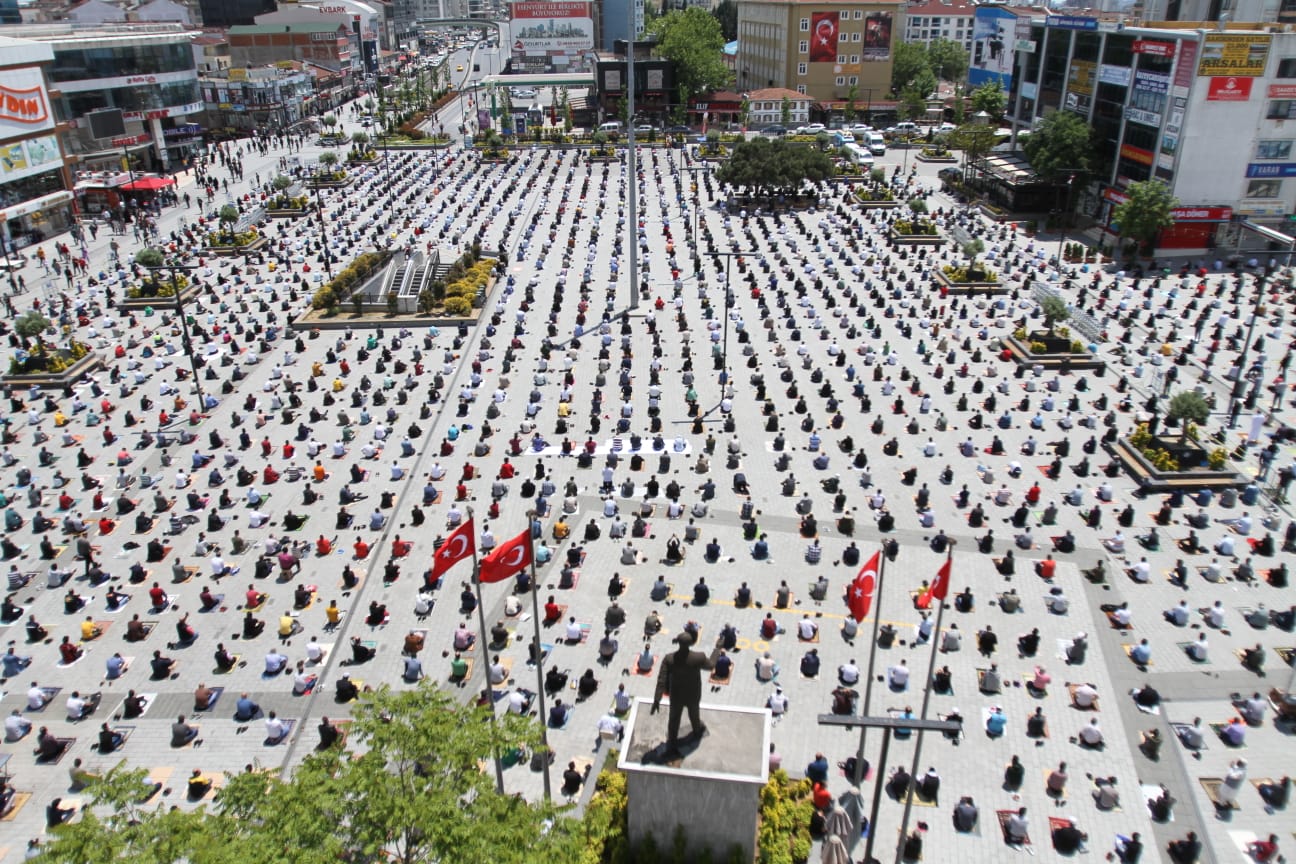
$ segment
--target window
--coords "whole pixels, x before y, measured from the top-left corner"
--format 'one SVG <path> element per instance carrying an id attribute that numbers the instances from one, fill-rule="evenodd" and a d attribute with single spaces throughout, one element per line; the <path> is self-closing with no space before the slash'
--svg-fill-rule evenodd
<path id="1" fill-rule="evenodd" d="M 859 76 L 850 76 L 848 79 L 848 84 L 853 86 L 859 84 Z"/>
<path id="2" fill-rule="evenodd" d="M 1248 183 L 1245 197 L 1249 199 L 1268 199 L 1279 198 L 1282 185 L 1282 180 L 1253 180 Z"/>
<path id="3" fill-rule="evenodd" d="M 1289 139 L 1277 139 L 1275 140 L 1261 140 L 1256 143 L 1255 158 L 1259 160 L 1287 160 L 1291 156 L 1293 141 Z"/>
<path id="4" fill-rule="evenodd" d="M 836 62 L 839 64 L 846 64 L 846 55 L 842 54 L 838 54 Z"/>
<path id="5" fill-rule="evenodd" d="M 860 55 L 855 54 L 850 55 L 849 64 L 860 64 Z"/>
<path id="6" fill-rule="evenodd" d="M 862 10 L 854 10 L 853 15 L 854 20 L 862 20 L 863 16 Z"/>
<path id="7" fill-rule="evenodd" d="M 809 44 L 808 40 L 800 40 L 798 44 L 798 53 L 803 54 L 808 54 L 808 48 Z"/>
<path id="8" fill-rule="evenodd" d="M 921 16 L 916 16 L 909 19 L 911 24 L 916 27 L 920 27 L 924 25 L 925 19 Z"/>
<path id="9" fill-rule="evenodd" d="M 800 76 L 804 76 L 808 74 L 808 63 L 798 63 L 797 68 L 797 74 Z"/>
<path id="10" fill-rule="evenodd" d="M 806 85 L 800 84 L 796 86 L 796 92 L 801 95 L 805 95 L 807 91 Z"/>
<path id="11" fill-rule="evenodd" d="M 851 41 L 857 43 L 861 41 L 861 34 L 858 32 L 854 32 L 851 34 Z"/>
<path id="12" fill-rule="evenodd" d="M 799 22 L 799 30 L 802 32 L 810 32 L 810 18 L 801 18 Z"/>
<path id="13" fill-rule="evenodd" d="M 846 21 L 844 20 L 849 20 L 850 14 L 849 10 L 843 10 L 839 12 L 839 20 Z"/>
<path id="14" fill-rule="evenodd" d="M 1281 78 L 1296 78 L 1296 58 L 1286 58 L 1279 61 L 1276 77 Z"/>
<path id="15" fill-rule="evenodd" d="M 1296 119 L 1296 100 L 1271 100 L 1268 105 L 1266 119 L 1276 119 L 1281 120 L 1292 119 Z"/>
<path id="16" fill-rule="evenodd" d="M 846 82 L 845 76 L 837 76 L 835 79 L 835 85 L 839 87 L 845 86 Z"/>
<path id="17" fill-rule="evenodd" d="M 839 31 L 839 42 L 843 43 L 848 41 L 848 34 L 843 31 Z"/>

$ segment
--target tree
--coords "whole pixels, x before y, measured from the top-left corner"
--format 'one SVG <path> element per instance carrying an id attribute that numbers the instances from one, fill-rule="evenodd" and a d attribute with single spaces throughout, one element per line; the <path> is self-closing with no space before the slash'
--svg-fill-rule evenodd
<path id="1" fill-rule="evenodd" d="M 1040 304 L 1041 310 L 1044 315 L 1049 337 L 1054 335 L 1056 325 L 1070 317 L 1070 310 L 1065 300 L 1056 295 L 1049 295 L 1044 297 Z"/>
<path id="2" fill-rule="evenodd" d="M 1210 416 L 1210 406 L 1206 399 L 1200 394 L 1195 391 L 1182 391 L 1172 396 L 1166 413 L 1169 420 L 1180 424 L 1180 442 L 1186 442 L 1188 435 L 1190 422 L 1199 426 L 1207 422 Z"/>
<path id="3" fill-rule="evenodd" d="M 952 148 L 962 150 L 965 156 L 965 173 L 968 164 L 975 162 L 987 153 L 994 144 L 997 136 L 995 130 L 983 124 L 975 123 L 970 123 L 960 126 L 950 133 L 948 140 Z"/>
<path id="4" fill-rule="evenodd" d="M 735 0 L 721 0 L 712 11 L 720 26 L 723 38 L 727 43 L 737 39 L 738 25 L 738 9 Z"/>
<path id="5" fill-rule="evenodd" d="M 295 181 L 290 177 L 281 174 L 275 176 L 272 181 L 272 186 L 277 192 L 282 192 L 292 186 Z"/>
<path id="6" fill-rule="evenodd" d="M 850 85 L 847 94 L 846 103 L 843 116 L 846 123 L 853 123 L 856 117 L 856 110 L 855 105 L 858 99 L 859 93 L 858 85 Z"/>
<path id="7" fill-rule="evenodd" d="M 998 79 L 984 82 L 973 91 L 970 98 L 974 112 L 984 112 L 997 119 L 1003 115 L 1007 105 L 1007 95 Z"/>
<path id="8" fill-rule="evenodd" d="M 1088 168 L 1092 147 L 1092 130 L 1080 117 L 1069 111 L 1058 110 L 1046 115 L 1026 139 L 1023 148 L 1027 158 L 1037 175 L 1053 182 L 1064 181 L 1071 170 Z"/>
<path id="9" fill-rule="evenodd" d="M 792 103 L 789 97 L 785 96 L 781 99 L 780 108 L 780 121 L 785 127 L 790 125 L 792 121 Z"/>
<path id="10" fill-rule="evenodd" d="M 738 116 L 740 127 L 745 131 L 749 125 L 751 113 L 751 102 L 743 95 L 740 105 Z"/>
<path id="11" fill-rule="evenodd" d="M 363 154 L 370 139 L 369 135 L 362 131 L 357 131 L 352 134 L 351 139 L 358 152 Z"/>
<path id="12" fill-rule="evenodd" d="M 942 80 L 952 82 L 961 82 L 967 73 L 969 62 L 968 52 L 956 41 L 941 38 L 932 40 L 927 46 L 928 66 Z"/>
<path id="13" fill-rule="evenodd" d="M 338 123 L 338 119 L 335 114 L 330 113 L 323 116 L 320 121 L 323 125 L 329 128 L 331 134 L 332 130 Z"/>
<path id="14" fill-rule="evenodd" d="M 237 223 L 240 217 L 239 209 L 230 203 L 222 206 L 218 212 L 218 218 L 223 230 L 227 237 L 233 237 L 233 225 Z"/>
<path id="15" fill-rule="evenodd" d="M 915 83 L 920 76 L 928 77 L 934 81 L 935 76 L 932 72 L 927 52 L 923 45 L 897 41 L 892 48 L 892 78 L 891 85 L 893 93 L 900 94 Z M 934 88 L 934 84 L 924 88 L 924 96 Z"/>
<path id="16" fill-rule="evenodd" d="M 427 685 L 398 693 L 385 688 L 361 698 L 349 736 L 360 743 L 357 756 L 338 748 L 308 755 L 289 780 L 272 773 L 243 772 L 229 778 L 214 807 L 185 812 L 143 797 L 145 770 L 116 768 L 88 784 L 90 802 L 81 820 L 54 831 L 41 860 L 55 864 L 119 861 L 135 864 L 164 864 L 184 860 L 206 864 L 322 864 L 326 862 L 385 860 L 405 864 L 468 860 L 513 864 L 535 861 L 574 862 L 580 857 L 580 824 L 560 817 L 553 809 L 495 791 L 493 772 L 480 770 L 479 761 L 495 752 L 537 746 L 540 732 L 533 721 L 507 714 L 493 724 L 486 721 L 484 709 L 460 705 L 448 694 Z"/>
<path id="17" fill-rule="evenodd" d="M 806 182 L 818 183 L 832 175 L 832 159 L 818 148 L 792 144 L 782 139 L 771 140 L 762 136 L 736 144 L 729 159 L 715 174 L 721 184 L 746 190 L 758 196 L 798 193 Z"/>
<path id="18" fill-rule="evenodd" d="M 728 86 L 732 80 L 732 73 L 725 64 L 722 50 L 725 43 L 719 20 L 700 7 L 691 7 L 682 11 L 675 11 L 653 22 L 650 32 L 657 36 L 657 54 L 675 63 L 681 101 L 686 103 L 701 94 Z"/>
<path id="19" fill-rule="evenodd" d="M 39 312 L 33 309 L 26 312 L 17 318 L 14 322 L 14 329 L 23 340 L 25 347 L 29 341 L 34 338 L 43 354 L 45 347 L 43 340 L 43 334 L 51 327 L 51 321 Z"/>
<path id="20" fill-rule="evenodd" d="M 969 262 L 967 269 L 968 281 L 981 281 L 986 275 L 980 265 L 978 258 L 986 249 L 983 239 L 975 238 L 965 242 L 960 249 Z"/>
<path id="21" fill-rule="evenodd" d="M 338 158 L 335 152 L 331 151 L 325 151 L 319 155 L 318 160 L 319 164 L 323 165 L 327 170 L 331 170 L 338 162 Z"/>
<path id="22" fill-rule="evenodd" d="M 921 117 L 925 114 L 927 106 L 927 97 L 935 86 L 934 76 L 928 71 L 919 82 L 905 89 L 900 95 L 898 110 L 901 119 L 910 120 Z M 930 82 L 926 80 L 930 78 L 931 88 L 923 86 Z"/>
<path id="23" fill-rule="evenodd" d="M 1125 192 L 1127 199 L 1117 206 L 1111 216 L 1122 238 L 1132 240 L 1145 249 L 1153 242 L 1160 231 L 1174 224 L 1172 212 L 1179 204 L 1167 185 L 1158 180 L 1130 183 Z"/>

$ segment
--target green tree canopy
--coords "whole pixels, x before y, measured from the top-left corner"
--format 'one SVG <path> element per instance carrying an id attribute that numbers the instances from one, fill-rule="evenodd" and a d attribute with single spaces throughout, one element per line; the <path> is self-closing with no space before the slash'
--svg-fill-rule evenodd
<path id="1" fill-rule="evenodd" d="M 89 783 L 83 818 L 55 832 L 40 860 L 54 864 L 120 861 L 135 864 L 323 864 L 327 862 L 388 860 L 400 864 L 471 861 L 511 864 L 578 861 L 579 824 L 555 817 L 554 809 L 496 792 L 493 772 L 480 770 L 495 748 L 534 747 L 539 741 L 539 728 L 528 719 L 505 714 L 495 725 L 485 721 L 484 709 L 460 705 L 447 693 L 427 684 L 401 693 L 384 688 L 363 698 L 353 715 L 350 737 L 360 745 L 354 754 L 338 749 L 309 754 L 289 780 L 268 773 L 242 773 L 229 778 L 213 809 L 177 810 L 155 793 L 149 795 L 143 769 L 115 768 Z"/>
<path id="2" fill-rule="evenodd" d="M 1199 426 L 1207 422 L 1210 416 L 1210 406 L 1206 399 L 1195 391 L 1180 391 L 1171 398 L 1167 411 L 1168 418 L 1180 424 L 1180 435 L 1181 441 L 1186 440 L 1188 433 L 1188 426 L 1190 422 Z"/>
<path id="3" fill-rule="evenodd" d="M 957 42 L 943 38 L 932 40 L 927 47 L 928 63 L 929 67 L 938 78 L 945 81 L 956 82 L 962 81 L 967 73 L 969 62 L 968 52 Z"/>
<path id="4" fill-rule="evenodd" d="M 1044 297 L 1040 304 L 1050 336 L 1054 333 L 1055 326 L 1059 323 L 1068 319 L 1071 313 L 1064 299 L 1056 295 L 1049 295 Z"/>
<path id="5" fill-rule="evenodd" d="M 994 129 L 986 125 L 978 123 L 967 123 L 955 129 L 948 137 L 949 144 L 952 148 L 964 151 L 969 160 L 975 160 L 986 154 L 994 144 L 997 135 Z"/>
<path id="6" fill-rule="evenodd" d="M 983 111 L 996 119 L 1002 116 L 1007 106 L 1007 94 L 998 80 L 990 80 L 983 83 L 972 92 L 970 98 L 974 113 Z"/>
<path id="7" fill-rule="evenodd" d="M 732 80 L 732 74 L 724 62 L 722 51 L 725 41 L 718 18 L 699 7 L 674 11 L 652 23 L 650 32 L 658 38 L 657 54 L 675 63 L 680 93 L 684 102 L 708 91 L 728 86 Z"/>
<path id="8" fill-rule="evenodd" d="M 1088 168 L 1092 146 L 1092 130 L 1079 116 L 1069 111 L 1058 110 L 1046 115 L 1026 139 L 1023 146 L 1026 156 L 1035 172 L 1042 178 L 1056 182 L 1064 181 L 1072 170 Z"/>
<path id="9" fill-rule="evenodd" d="M 891 84 L 893 93 L 900 94 L 912 86 L 919 85 L 925 97 L 935 86 L 935 75 L 932 71 L 928 54 L 924 45 L 897 41 L 892 50 L 892 80 Z"/>
<path id="10" fill-rule="evenodd" d="M 1120 237 L 1138 242 L 1142 247 L 1151 244 L 1159 231 L 1174 224 L 1172 211 L 1179 204 L 1167 185 L 1157 180 L 1130 183 L 1125 192 L 1127 199 L 1114 209 L 1112 221 L 1118 225 Z"/>
<path id="11" fill-rule="evenodd" d="M 832 175 L 832 159 L 818 148 L 794 144 L 781 139 L 771 140 L 762 136 L 736 144 L 730 158 L 715 174 L 721 184 L 745 190 L 758 195 L 796 193 L 806 182 L 817 183 Z"/>

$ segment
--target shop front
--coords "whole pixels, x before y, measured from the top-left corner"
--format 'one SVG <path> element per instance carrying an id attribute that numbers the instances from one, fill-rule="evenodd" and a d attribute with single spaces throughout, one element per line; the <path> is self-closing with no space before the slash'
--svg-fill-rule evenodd
<path id="1" fill-rule="evenodd" d="M 1154 246 L 1160 252 L 1206 251 L 1215 248 L 1218 242 L 1218 230 L 1232 220 L 1235 211 L 1231 207 L 1208 205 L 1182 205 L 1172 209 L 1173 225 L 1161 231 Z M 1103 191 L 1106 231 L 1114 235 L 1119 234 L 1119 227 L 1114 220 L 1115 209 L 1128 198 L 1118 189 L 1109 187 Z"/>
<path id="2" fill-rule="evenodd" d="M 64 189 L 8 207 L 0 211 L 0 221 L 3 225 L 4 239 L 11 250 L 15 251 L 57 235 L 68 230 L 74 221 L 73 194 Z"/>

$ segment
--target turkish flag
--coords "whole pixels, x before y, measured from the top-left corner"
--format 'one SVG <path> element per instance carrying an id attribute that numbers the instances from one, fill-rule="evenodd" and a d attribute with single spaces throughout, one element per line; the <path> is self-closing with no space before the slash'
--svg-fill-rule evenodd
<path id="1" fill-rule="evenodd" d="M 945 562 L 938 572 L 936 579 L 930 586 L 927 592 L 929 596 L 942 601 L 947 597 L 950 579 L 951 563 L 951 559 L 947 558 Z"/>
<path id="2" fill-rule="evenodd" d="M 478 578 L 481 583 L 494 583 L 510 578 L 532 562 L 529 527 L 515 537 L 499 545 L 488 555 L 481 559 Z"/>
<path id="3" fill-rule="evenodd" d="M 847 597 L 847 602 L 852 616 L 857 622 L 861 622 L 868 616 L 874 595 L 880 562 L 880 552 L 876 552 L 863 566 L 851 584 Z"/>
<path id="4" fill-rule="evenodd" d="M 440 577 L 458 562 L 472 555 L 475 547 L 474 533 L 474 520 L 470 518 L 461 524 L 436 550 L 432 566 L 432 577 L 434 581 Z"/>

